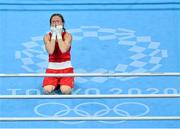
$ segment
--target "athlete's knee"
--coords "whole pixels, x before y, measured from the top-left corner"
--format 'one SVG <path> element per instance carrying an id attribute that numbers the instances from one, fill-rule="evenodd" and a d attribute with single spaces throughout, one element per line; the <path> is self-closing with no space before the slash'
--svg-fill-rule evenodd
<path id="1" fill-rule="evenodd" d="M 60 88 L 60 89 L 63 95 L 64 94 L 71 94 L 71 90 L 72 91 L 71 87 L 66 85 L 62 85 Z"/>
<path id="2" fill-rule="evenodd" d="M 51 85 L 47 85 L 45 86 L 44 87 L 44 92 L 45 94 L 49 94 L 52 93 L 53 90 L 54 92 L 55 86 Z"/>

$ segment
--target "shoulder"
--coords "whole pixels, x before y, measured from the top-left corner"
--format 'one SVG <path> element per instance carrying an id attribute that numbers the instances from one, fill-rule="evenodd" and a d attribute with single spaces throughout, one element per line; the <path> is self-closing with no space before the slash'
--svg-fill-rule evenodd
<path id="1" fill-rule="evenodd" d="M 52 34 L 53 33 L 49 32 L 45 34 L 44 37 L 50 37 Z"/>
<path id="2" fill-rule="evenodd" d="M 45 41 L 50 39 L 50 34 L 48 33 L 46 34 L 45 34 L 43 38 L 44 40 Z"/>
<path id="3" fill-rule="evenodd" d="M 64 36 L 68 38 L 71 38 L 72 40 L 72 36 L 69 32 L 65 32 Z"/>

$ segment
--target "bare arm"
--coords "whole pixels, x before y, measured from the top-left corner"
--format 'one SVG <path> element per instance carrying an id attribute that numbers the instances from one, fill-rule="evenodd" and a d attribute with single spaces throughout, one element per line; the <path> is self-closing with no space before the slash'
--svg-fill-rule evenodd
<path id="1" fill-rule="evenodd" d="M 58 45 L 62 53 L 64 53 L 68 51 L 71 46 L 72 42 L 72 35 L 70 33 L 66 33 L 64 39 L 66 40 L 63 41 L 62 39 L 58 39 Z"/>
<path id="2" fill-rule="evenodd" d="M 44 39 L 45 47 L 47 51 L 49 54 L 53 54 L 53 53 L 55 49 L 55 39 L 50 39 L 50 38 L 49 34 L 46 34 L 43 39 Z"/>

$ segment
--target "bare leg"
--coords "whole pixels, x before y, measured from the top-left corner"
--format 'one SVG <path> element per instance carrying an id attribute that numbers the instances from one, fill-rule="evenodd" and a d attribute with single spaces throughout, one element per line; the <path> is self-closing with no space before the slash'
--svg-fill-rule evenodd
<path id="1" fill-rule="evenodd" d="M 62 85 L 61 84 L 60 89 L 62 93 L 63 94 L 71 94 L 72 88 L 70 86 L 66 85 Z"/>
<path id="2" fill-rule="evenodd" d="M 44 86 L 44 94 L 50 94 L 54 91 L 55 87 L 56 86 L 51 85 L 48 85 Z"/>

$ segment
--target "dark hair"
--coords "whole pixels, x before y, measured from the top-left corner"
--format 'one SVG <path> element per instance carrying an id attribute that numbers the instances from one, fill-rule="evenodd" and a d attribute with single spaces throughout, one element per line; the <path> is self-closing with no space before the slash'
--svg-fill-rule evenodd
<path id="1" fill-rule="evenodd" d="M 62 15 L 58 13 L 55 13 L 51 15 L 50 19 L 49 23 L 50 21 L 50 26 L 51 24 L 52 19 L 55 15 L 56 16 L 60 17 L 63 23 L 65 24 L 65 21 L 63 15 Z M 63 26 L 63 30 L 66 31 L 65 27 L 64 29 L 64 24 Z"/>

